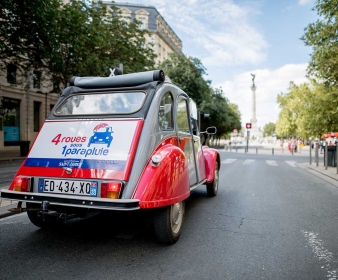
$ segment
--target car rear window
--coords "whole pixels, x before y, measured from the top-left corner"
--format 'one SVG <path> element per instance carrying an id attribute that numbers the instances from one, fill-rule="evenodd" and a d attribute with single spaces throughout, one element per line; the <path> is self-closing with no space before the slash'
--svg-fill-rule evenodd
<path id="1" fill-rule="evenodd" d="M 82 94 L 72 95 L 67 98 L 55 109 L 54 114 L 59 116 L 64 115 L 89 115 L 112 114 L 129 114 L 140 110 L 143 105 L 145 99 L 146 93 L 144 92 L 138 91 L 136 92 L 124 92 L 104 93 L 100 93 Z"/>

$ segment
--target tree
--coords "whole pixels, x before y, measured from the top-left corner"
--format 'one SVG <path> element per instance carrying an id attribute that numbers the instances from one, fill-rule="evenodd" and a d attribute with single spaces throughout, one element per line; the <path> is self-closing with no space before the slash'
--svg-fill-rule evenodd
<path id="1" fill-rule="evenodd" d="M 271 136 L 275 133 L 275 124 L 270 122 L 264 126 L 263 131 L 263 135 L 264 135 L 268 134 L 266 135 Z"/>
<path id="2" fill-rule="evenodd" d="M 313 74 L 322 80 L 328 85 L 333 86 L 338 86 L 338 58 L 337 54 L 338 48 L 338 36 L 337 32 L 338 28 L 338 0 L 316 0 L 315 9 L 320 17 L 316 22 L 308 25 L 302 38 L 306 45 L 312 47 L 313 51 L 308 69 L 309 75 Z"/>
<path id="3" fill-rule="evenodd" d="M 210 117 L 204 120 L 201 125 L 201 129 L 204 130 L 209 126 L 217 126 L 217 131 L 216 138 L 219 139 L 226 134 L 236 129 L 241 130 L 241 124 L 240 113 L 236 104 L 231 104 L 228 100 L 224 95 L 222 88 L 213 89 L 210 97 L 202 102 L 201 107 L 201 111 L 210 114 Z"/>
<path id="4" fill-rule="evenodd" d="M 24 0 L 20 1 L 14 0 L 2 0 L 0 3 L 0 20 L 1 24 L 0 33 L 0 60 L 2 63 L 2 67 L 9 63 L 13 64 L 21 69 L 34 68 L 38 68 L 42 66 L 47 53 L 50 49 L 50 39 L 51 31 L 55 29 L 56 22 L 54 20 L 60 8 L 60 0 Z"/>
<path id="5" fill-rule="evenodd" d="M 85 2 L 73 0 L 63 6 L 58 16 L 57 20 L 59 24 L 54 36 L 54 48 L 50 55 L 49 60 L 48 68 L 55 78 L 65 84 L 71 76 L 105 76 L 110 66 L 124 64 L 124 73 L 143 71 L 148 70 L 153 68 L 155 55 L 152 49 L 146 44 L 144 35 L 149 31 L 139 29 L 139 22 L 135 21 L 130 23 L 120 19 L 114 13 L 114 6 L 111 11 L 100 1 L 93 6 L 89 6 Z"/>
<path id="6" fill-rule="evenodd" d="M 183 53 L 173 53 L 169 54 L 169 58 L 160 64 L 159 68 L 163 70 L 167 76 L 169 76 L 172 82 L 178 86 L 190 96 L 196 103 L 198 107 L 203 101 L 209 98 L 211 89 L 210 88 L 210 81 L 205 81 L 202 76 L 206 74 L 206 70 L 199 59 L 190 57 L 186 57 Z"/>
<path id="7" fill-rule="evenodd" d="M 309 84 L 305 83 L 298 86 L 292 82 L 290 83 L 289 92 L 285 94 L 278 95 L 277 100 L 281 109 L 276 126 L 276 131 L 279 136 L 284 137 L 288 137 L 291 135 L 295 135 L 306 139 L 309 137 L 320 137 L 325 133 L 332 131 L 337 131 L 338 127 L 338 93 L 335 87 L 330 87 L 322 83 L 319 83 L 312 79 L 311 79 Z"/>
<path id="8" fill-rule="evenodd" d="M 41 0 L 31 1 L 25 0 L 20 3 L 14 0 L 3 0 L 0 5 L 0 20 L 4 28 L 0 28 L 0 60 L 5 65 L 10 62 L 16 64 L 22 69 L 35 68 L 47 72 L 47 78 L 53 77 L 54 82 L 60 82 L 66 85 L 72 75 L 83 76 L 105 76 L 110 66 L 124 63 L 124 73 L 149 70 L 153 68 L 155 55 L 152 49 L 146 43 L 144 36 L 148 31 L 139 29 L 139 22 L 134 21 L 129 24 L 118 18 L 117 13 L 112 5 L 112 10 L 107 8 L 100 0 L 91 6 L 91 1 L 79 1 L 73 0 L 61 5 L 59 0 Z"/>

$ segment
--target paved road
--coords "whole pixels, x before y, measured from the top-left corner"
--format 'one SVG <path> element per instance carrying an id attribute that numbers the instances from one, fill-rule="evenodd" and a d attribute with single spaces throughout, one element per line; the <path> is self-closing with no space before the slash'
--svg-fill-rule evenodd
<path id="1" fill-rule="evenodd" d="M 14 161 L 0 161 L 0 189 L 4 187 L 5 187 L 9 186 L 13 178 L 16 173 L 22 162 L 22 160 L 18 160 Z"/>
<path id="2" fill-rule="evenodd" d="M 100 217 L 76 221 L 57 231 L 42 231 L 33 226 L 24 214 L 16 215 L 0 220 L 0 279 L 7 279 L 108 279 L 337 279 L 338 259 L 337 235 L 338 229 L 338 186 L 335 182 L 330 183 L 306 171 L 300 163 L 307 161 L 306 157 L 279 156 L 227 153 L 221 151 L 222 161 L 219 195 L 214 198 L 207 198 L 204 186 L 198 188 L 187 201 L 185 222 L 182 236 L 174 246 L 164 246 L 157 243 L 150 226 L 145 227 L 149 221 L 148 212 L 140 216 L 131 215 Z M 132 227 L 128 223 L 137 225 Z"/>

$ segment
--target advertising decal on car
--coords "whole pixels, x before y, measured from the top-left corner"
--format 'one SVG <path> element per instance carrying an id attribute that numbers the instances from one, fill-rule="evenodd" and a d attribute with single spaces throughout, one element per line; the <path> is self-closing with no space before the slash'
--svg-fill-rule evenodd
<path id="1" fill-rule="evenodd" d="M 60 167 L 100 169 L 113 170 L 124 170 L 138 121 L 115 121 L 101 120 L 99 121 L 85 121 L 63 122 L 46 122 L 39 134 L 33 146 L 25 163 L 25 166 L 36 167 Z"/>

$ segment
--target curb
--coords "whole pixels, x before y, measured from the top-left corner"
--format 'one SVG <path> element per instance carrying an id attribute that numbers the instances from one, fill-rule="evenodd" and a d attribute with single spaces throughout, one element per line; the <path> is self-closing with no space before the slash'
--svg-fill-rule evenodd
<path id="1" fill-rule="evenodd" d="M 9 209 L 16 207 L 16 204 L 11 204 L 3 207 L 0 207 L 0 219 L 14 215 L 19 214 L 21 213 L 10 212 Z"/>

